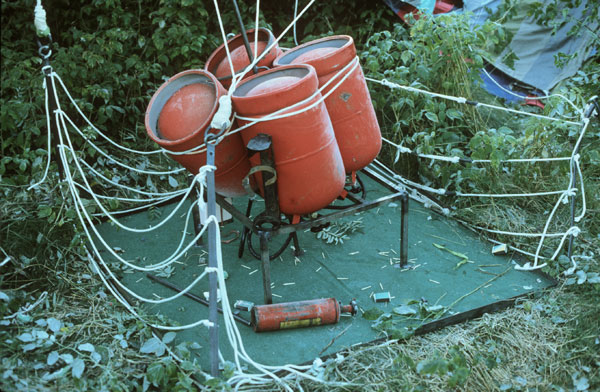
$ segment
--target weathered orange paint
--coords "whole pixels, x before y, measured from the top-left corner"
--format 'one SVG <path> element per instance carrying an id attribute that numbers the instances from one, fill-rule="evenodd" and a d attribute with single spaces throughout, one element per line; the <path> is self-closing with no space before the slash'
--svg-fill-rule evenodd
<path id="1" fill-rule="evenodd" d="M 333 324 L 339 322 L 340 316 L 340 305 L 335 298 L 310 300 L 267 305 L 257 305 L 252 308 L 251 315 L 251 323 L 255 332 L 272 331 L 276 330 L 306 327 L 311 326 Z"/>
<path id="2" fill-rule="evenodd" d="M 363 168 L 373 161 L 380 151 L 382 143 L 381 134 L 377 119 L 363 73 L 362 69 L 359 64 L 347 78 L 325 101 L 344 163 L 345 168 L 348 173 L 355 172 Z M 314 67 L 317 73 L 320 87 L 327 82 L 340 70 L 356 58 L 356 49 L 350 36 L 338 35 L 312 41 L 292 49 L 279 56 L 273 63 L 274 67 L 291 64 L 308 64 Z M 325 94 L 331 90 L 344 75 L 340 75 L 321 93 Z"/>
<path id="3" fill-rule="evenodd" d="M 214 76 L 204 70 L 188 70 L 175 75 L 162 85 L 154 94 L 148 106 L 145 117 L 145 124 L 148 135 L 153 141 L 169 151 L 178 152 L 190 150 L 203 144 L 205 132 L 210 126 L 211 121 L 218 108 L 218 98 L 227 92 Z M 234 134 L 223 139 L 217 146 L 215 152 L 215 165 L 217 169 L 215 173 L 216 192 L 228 197 L 242 196 L 246 194 L 241 182 L 251 167 L 240 134 Z M 169 155 L 193 174 L 197 174 L 200 167 L 206 164 L 206 152 L 185 155 Z"/>
<path id="4" fill-rule="evenodd" d="M 295 215 L 303 215 L 317 211 L 328 205 L 339 196 L 344 187 L 345 177 L 344 166 L 325 105 L 321 102 L 310 110 L 284 118 L 257 123 L 240 132 L 245 143 L 261 132 L 272 136 L 273 149 L 277 179 L 280 209 L 284 214 Z M 319 100 L 321 96 L 317 89 L 318 84 L 317 75 L 312 67 L 305 65 L 292 65 L 270 70 L 253 76 L 242 82 L 233 94 L 232 101 L 236 113 L 243 117 L 258 118 L 293 105 L 299 104 L 292 108 L 284 110 L 281 114 L 295 112 Z M 258 157 L 251 157 L 252 165 L 258 165 Z M 238 119 L 239 126 L 244 125 L 249 122 Z"/>
<path id="5" fill-rule="evenodd" d="M 228 61 L 225 46 L 223 43 L 209 57 L 205 65 L 205 70 L 215 75 L 225 88 L 229 88 L 231 84 L 231 68 Z M 246 49 L 244 45 L 242 35 L 239 34 L 227 41 L 227 42 L 235 72 L 237 73 L 250 64 Z M 265 28 L 259 28 L 257 48 L 254 48 L 254 29 L 247 30 L 246 33 L 253 54 L 262 54 L 267 47 L 273 43 L 275 39 L 271 31 Z M 282 53 L 277 44 L 257 63 L 257 67 L 272 67 L 273 60 Z M 249 71 L 244 78 L 252 76 L 253 72 Z M 259 69 L 259 72 L 263 71 Z"/>

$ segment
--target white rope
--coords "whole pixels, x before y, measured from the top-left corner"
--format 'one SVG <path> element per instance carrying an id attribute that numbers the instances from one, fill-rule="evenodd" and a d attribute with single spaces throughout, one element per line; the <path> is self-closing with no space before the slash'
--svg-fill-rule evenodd
<path id="1" fill-rule="evenodd" d="M 75 157 L 78 161 L 88 168 L 89 171 L 99 178 L 117 187 L 128 190 L 132 192 L 144 195 L 151 196 L 161 196 L 180 195 L 186 192 L 185 190 L 181 190 L 166 192 L 151 192 L 143 191 L 127 185 L 118 183 L 106 177 L 102 173 L 95 169 L 89 164 L 84 160 L 76 156 Z"/>
<path id="2" fill-rule="evenodd" d="M 298 46 L 297 36 L 296 31 L 296 18 L 298 6 L 298 0 L 295 0 L 294 11 L 293 33 L 293 35 L 294 44 L 297 46 Z"/>
<path id="3" fill-rule="evenodd" d="M 383 141 L 389 144 L 397 149 L 397 155 L 395 161 L 397 161 L 400 153 L 414 154 L 420 157 L 435 160 L 446 161 L 454 163 L 459 163 L 462 158 L 457 156 L 450 157 L 444 156 L 423 154 L 416 152 L 409 148 L 395 143 L 386 138 L 382 137 Z M 555 157 L 551 158 L 529 158 L 511 159 L 499 160 L 500 163 L 534 163 L 541 162 L 564 161 L 571 160 L 571 157 Z M 492 163 L 492 160 L 473 160 L 465 157 L 466 162 L 475 164 L 478 163 Z"/>
<path id="4" fill-rule="evenodd" d="M 25 306 L 21 307 L 18 311 L 13 314 L 6 316 L 3 317 L 4 320 L 11 319 L 29 312 L 38 306 L 47 296 L 47 291 L 43 291 L 40 295 L 36 301 L 32 304 L 27 303 Z"/>
<path id="5" fill-rule="evenodd" d="M 58 74 L 54 72 L 52 72 L 51 76 L 57 79 L 62 88 L 62 89 L 67 96 L 70 102 L 85 122 L 89 126 L 99 135 L 104 139 L 114 146 L 125 151 L 136 154 L 141 155 L 161 154 L 164 151 L 161 149 L 150 151 L 143 151 L 131 149 L 114 142 L 111 138 L 107 136 L 95 126 L 83 112 L 79 106 L 76 102 L 72 97 L 66 86 Z"/>
<path id="6" fill-rule="evenodd" d="M 540 192 L 526 193 L 502 194 L 487 194 L 469 193 L 455 192 L 455 195 L 461 197 L 481 197 L 500 198 L 523 197 L 549 196 L 552 195 L 563 194 L 570 191 L 576 190 L 576 188 L 573 188 L 568 191 L 561 190 L 553 191 Z"/>
<path id="7" fill-rule="evenodd" d="M 281 109 L 259 118 L 246 117 L 237 115 L 235 115 L 238 119 L 251 122 L 251 123 L 239 128 L 231 133 L 238 132 L 242 128 L 250 126 L 260 122 L 270 121 L 295 116 L 310 110 L 319 105 L 341 85 L 359 65 L 358 57 L 356 57 L 347 64 L 326 83 L 322 86 L 313 94 L 309 97 L 290 106 Z M 332 89 L 320 97 L 309 105 L 295 111 L 287 112 L 291 109 L 305 104 L 321 94 L 329 85 L 333 83 L 338 76 L 344 74 L 344 75 L 335 85 Z"/>
<path id="8" fill-rule="evenodd" d="M 583 217 L 585 216 L 586 212 L 586 200 L 584 184 L 582 172 L 580 165 L 580 155 L 576 153 L 573 160 L 575 164 L 578 175 L 579 176 L 581 193 L 582 199 L 582 210 L 579 216 L 574 217 L 574 221 L 576 222 L 580 222 Z"/>
<path id="9" fill-rule="evenodd" d="M 574 232 L 570 231 L 559 233 L 547 233 L 545 234 L 541 233 L 537 233 L 517 232 L 497 230 L 475 225 L 461 219 L 455 218 L 455 219 L 463 224 L 468 225 L 478 230 L 496 234 L 511 236 L 525 237 L 530 238 L 536 238 L 545 235 L 545 237 L 561 237 L 572 234 Z M 573 229 L 572 226 L 569 230 Z"/>
<path id="10" fill-rule="evenodd" d="M 465 97 L 459 97 L 435 93 L 413 87 L 401 85 L 396 83 L 391 82 L 385 79 L 380 80 L 368 77 L 365 77 L 366 80 L 386 86 L 393 89 L 400 89 L 411 92 L 424 94 L 429 96 L 441 98 L 464 104 L 469 102 Z M 478 107 L 480 106 L 527 116 L 539 118 L 552 121 L 560 121 L 568 124 L 577 125 L 581 125 L 582 123 L 537 114 L 489 104 L 479 102 L 475 102 L 474 106 Z"/>
<path id="11" fill-rule="evenodd" d="M 255 56 L 258 52 L 258 35 L 259 25 L 260 5 L 260 0 L 257 0 L 256 10 L 255 25 L 254 44 L 254 50 Z"/>
<path id="12" fill-rule="evenodd" d="M 103 156 L 116 164 L 124 168 L 138 173 L 152 175 L 162 175 L 175 174 L 180 172 L 185 169 L 181 168 L 167 171 L 156 171 L 140 169 L 133 167 L 119 161 L 112 156 L 101 149 L 88 138 L 85 135 L 77 126 L 66 113 L 58 109 L 54 112 L 62 113 L 67 120 L 75 130 L 82 138 L 98 152 Z"/>
<path id="13" fill-rule="evenodd" d="M 46 154 L 47 160 L 44 172 L 42 178 L 37 182 L 27 188 L 27 191 L 36 188 L 46 180 L 49 170 L 51 162 L 51 120 L 49 114 L 49 109 L 48 92 L 45 86 L 46 84 L 46 79 L 44 78 L 43 86 L 44 90 L 45 100 L 46 123 L 47 135 L 47 147 Z"/>
<path id="14" fill-rule="evenodd" d="M 233 94 L 237 86 L 238 82 L 242 80 L 245 75 L 261 60 L 277 45 L 281 39 L 289 30 L 293 25 L 312 5 L 316 0 L 311 0 L 294 19 L 273 42 L 269 46 L 265 48 L 261 54 L 257 54 L 253 62 L 252 62 L 244 69 L 237 75 L 233 78 L 231 87 L 228 92 L 229 96 Z M 220 25 L 223 33 L 225 32 L 220 21 Z M 231 75 L 234 75 L 233 71 Z M 218 7 L 217 10 L 218 13 Z"/>

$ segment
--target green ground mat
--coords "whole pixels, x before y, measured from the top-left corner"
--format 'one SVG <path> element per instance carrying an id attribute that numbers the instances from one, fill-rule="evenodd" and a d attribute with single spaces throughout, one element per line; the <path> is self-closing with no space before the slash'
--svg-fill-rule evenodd
<path id="1" fill-rule="evenodd" d="M 333 297 L 345 304 L 355 297 L 362 311 L 375 307 L 387 312 L 412 300 L 425 300 L 430 304 L 453 305 L 442 319 L 422 325 L 421 333 L 507 306 L 512 298 L 534 292 L 553 285 L 554 281 L 545 274 L 514 270 L 514 255 L 496 256 L 491 254 L 492 245 L 479 239 L 477 235 L 451 220 L 445 218 L 411 200 L 408 217 L 409 269 L 399 269 L 400 203 L 392 203 L 345 218 L 341 222 L 362 221 L 362 230 L 353 233 L 341 244 L 327 244 L 310 231 L 298 232 L 300 244 L 305 253 L 296 259 L 290 248 L 270 264 L 274 303 Z M 247 352 L 257 362 L 272 365 L 310 362 L 318 356 L 326 356 L 348 347 L 386 337 L 372 328 L 372 322 L 363 318 L 360 311 L 356 317 L 342 317 L 338 324 L 272 332 L 254 333 L 252 328 L 238 324 Z M 101 234 L 112 247 L 120 248 L 123 257 L 145 265 L 159 262 L 174 251 L 184 230 L 184 219 L 189 205 L 187 201 L 170 221 L 159 229 L 150 233 L 138 234 L 124 231 L 107 222 L 97 226 Z M 237 256 L 239 240 L 223 245 L 224 266 L 229 276 L 226 282 L 231 306 L 237 298 L 262 304 L 263 293 L 260 263 L 246 251 L 240 260 Z M 206 245 L 189 250 L 186 257 L 173 265 L 174 270 L 163 275 L 172 283 L 183 289 L 204 271 L 207 261 Z M 145 307 L 149 312 L 160 313 L 185 325 L 208 316 L 208 308 L 188 298 L 182 297 L 170 303 Z M 142 273 L 124 270 L 120 272 L 122 282 L 139 294 L 149 297 L 174 295 L 173 291 L 153 282 Z M 123 217 L 121 221 L 130 227 L 143 228 L 157 223 L 173 209 L 171 205 Z M 208 369 L 208 331 L 204 326 L 177 333 L 177 341 L 196 341 L 202 348 L 195 350 L 200 363 Z M 384 187 L 370 180 L 365 180 L 368 200 L 391 194 Z M 232 360 L 232 354 L 224 329 L 220 328 L 220 348 L 225 359 Z M 375 303 L 370 294 L 389 291 L 392 297 L 391 303 Z M 233 235 L 232 230 L 241 230 L 241 224 L 234 222 L 222 226 L 223 240 Z M 208 279 L 204 279 L 191 292 L 202 297 L 204 291 L 208 291 Z M 394 316 L 398 326 L 409 325 L 414 327 L 416 321 Z M 462 259 L 451 252 L 466 254 L 470 262 L 457 266 Z M 242 198 L 235 203 L 240 210 L 245 210 L 246 200 Z M 262 203 L 255 203 L 254 214 L 261 212 Z M 276 238 L 271 242 L 274 249 L 284 239 Z M 111 258 L 107 251 L 101 252 L 109 263 Z M 248 312 L 241 312 L 241 316 L 250 319 Z M 258 237 L 252 240 L 258 250 Z M 189 238 L 192 229 L 186 229 Z"/>

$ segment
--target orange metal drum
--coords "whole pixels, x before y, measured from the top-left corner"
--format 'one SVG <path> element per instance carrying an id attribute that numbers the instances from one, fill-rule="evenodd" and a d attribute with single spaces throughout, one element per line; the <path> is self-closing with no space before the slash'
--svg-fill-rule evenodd
<path id="1" fill-rule="evenodd" d="M 162 147 L 170 151 L 179 152 L 190 150 L 203 144 L 205 132 L 218 108 L 218 98 L 226 93 L 224 89 L 214 76 L 204 70 L 187 70 L 172 77 L 159 88 L 152 98 L 146 111 L 145 122 L 146 129 L 150 138 Z M 242 196 L 246 194 L 241 182 L 251 168 L 240 134 L 235 134 L 225 138 L 216 146 L 215 156 L 217 169 L 215 173 L 216 191 L 221 194 L 228 197 Z M 197 174 L 200 167 L 206 164 L 206 152 L 184 155 L 169 155 L 193 174 Z"/>
<path id="2" fill-rule="evenodd" d="M 333 324 L 338 322 L 340 318 L 340 305 L 335 298 L 310 300 L 267 305 L 258 305 L 253 307 L 251 311 L 251 323 L 255 332 L 270 331 L 306 327 L 320 325 Z"/>
<path id="3" fill-rule="evenodd" d="M 256 123 L 241 132 L 245 144 L 259 133 L 265 133 L 272 137 L 280 207 L 281 212 L 292 215 L 303 215 L 317 211 L 326 206 L 339 196 L 344 187 L 345 172 L 342 160 L 325 105 L 322 102 L 307 111 L 284 118 Z M 306 107 L 322 98 L 317 90 L 318 80 L 314 69 L 306 65 L 292 65 L 270 70 L 253 76 L 240 84 L 232 96 L 233 107 L 238 115 L 243 117 L 258 118 L 296 104 L 295 108 L 287 109 L 282 113 L 292 113 Z M 258 165 L 258 157 L 251 157 L 251 164 Z M 240 126 L 249 122 L 237 119 Z"/>
<path id="4" fill-rule="evenodd" d="M 335 134 L 341 153 L 346 171 L 350 173 L 360 170 L 374 160 L 381 148 L 381 133 L 362 69 L 359 64 L 333 93 L 326 98 L 325 103 L 332 122 Z M 273 66 L 277 67 L 290 64 L 309 64 L 315 68 L 319 79 L 319 86 L 323 86 L 327 82 L 339 71 L 351 62 L 356 61 L 356 49 L 350 36 L 339 35 L 316 40 L 299 46 L 286 52 L 274 61 Z M 344 74 L 340 74 L 322 93 L 326 94 L 343 78 Z"/>
<path id="5" fill-rule="evenodd" d="M 224 44 L 221 44 L 210 56 L 206 63 L 205 70 L 214 74 L 226 89 L 231 85 L 231 71 Z M 238 34 L 227 42 L 235 72 L 237 73 L 250 64 L 246 49 L 243 40 L 242 35 Z M 257 48 L 254 48 L 255 37 L 254 36 L 255 29 L 247 30 L 246 35 L 250 44 L 251 50 L 256 57 L 257 51 L 259 55 L 263 53 L 265 49 L 273 43 L 275 39 L 271 31 L 265 28 L 259 28 Z M 257 64 L 258 67 L 271 67 L 274 59 L 282 53 L 281 49 L 276 44 Z M 245 77 L 249 77 L 254 74 L 250 70 Z"/>

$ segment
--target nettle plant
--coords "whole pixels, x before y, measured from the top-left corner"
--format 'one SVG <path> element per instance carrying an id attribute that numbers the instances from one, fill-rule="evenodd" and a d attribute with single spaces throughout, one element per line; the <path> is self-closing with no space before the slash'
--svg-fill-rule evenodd
<path id="1" fill-rule="evenodd" d="M 361 55 L 364 69 L 368 76 L 443 94 L 465 97 L 474 100 L 480 92 L 478 86 L 480 82 L 479 71 L 484 65 L 485 48 L 491 49 L 506 41 L 506 34 L 501 26 L 488 22 L 480 26 L 470 26 L 468 15 L 445 15 L 432 18 L 422 18 L 412 22 L 410 30 L 397 23 L 392 31 L 382 31 L 371 36 L 367 44 L 368 48 Z M 472 137 L 489 128 L 489 120 L 483 117 L 480 111 L 470 106 L 424 95 L 372 84 L 370 88 L 384 136 L 396 143 L 404 145 L 420 153 L 453 156 L 477 155 L 496 160 L 494 154 L 501 154 L 496 147 L 504 145 L 506 130 L 497 132 L 498 140 L 487 140 L 483 143 L 470 143 Z M 447 164 L 433 163 L 428 166 L 420 166 L 421 179 L 430 182 L 434 178 L 436 185 L 443 186 L 453 185 L 460 189 L 462 177 L 457 175 L 457 168 Z M 385 156 L 389 164 L 393 163 L 395 152 L 390 149 Z M 408 158 L 403 155 L 400 164 Z"/>

